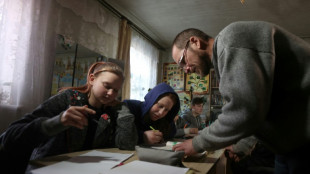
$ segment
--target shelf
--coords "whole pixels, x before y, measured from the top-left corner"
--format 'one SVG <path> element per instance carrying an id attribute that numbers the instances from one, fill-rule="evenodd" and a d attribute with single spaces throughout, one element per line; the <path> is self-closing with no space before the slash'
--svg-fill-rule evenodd
<path id="1" fill-rule="evenodd" d="M 212 107 L 222 107 L 224 105 L 209 105 Z"/>
<path id="2" fill-rule="evenodd" d="M 216 118 L 217 120 L 217 115 L 220 113 L 222 108 L 225 103 L 223 98 L 219 91 L 219 83 L 216 78 L 215 75 L 215 73 L 213 69 L 211 69 L 210 72 L 210 106 L 209 104 L 210 110 L 209 108 L 210 114 L 210 119 L 211 119 L 213 123 Z"/>

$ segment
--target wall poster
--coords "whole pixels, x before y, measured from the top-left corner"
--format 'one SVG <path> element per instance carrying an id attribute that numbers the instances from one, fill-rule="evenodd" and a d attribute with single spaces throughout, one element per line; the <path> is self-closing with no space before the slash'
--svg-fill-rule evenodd
<path id="1" fill-rule="evenodd" d="M 71 53 L 67 53 L 69 54 L 57 54 L 55 60 L 54 70 L 53 75 L 52 90 L 51 94 L 53 95 L 57 94 L 58 90 L 62 87 L 67 87 L 72 86 L 72 82 L 74 58 L 75 55 Z"/>
<path id="2" fill-rule="evenodd" d="M 184 73 L 179 67 L 176 63 L 164 63 L 163 68 L 163 82 L 167 83 L 169 85 L 176 91 L 184 91 Z"/>
<path id="3" fill-rule="evenodd" d="M 203 77 L 195 73 L 189 73 L 191 74 L 186 74 L 186 78 L 185 91 L 191 91 L 191 86 L 193 94 L 208 94 L 209 92 L 209 74 Z"/>
<path id="4" fill-rule="evenodd" d="M 180 100 L 180 112 L 187 110 L 189 110 L 191 105 L 191 97 L 189 92 L 183 91 L 177 92 L 178 95 Z"/>

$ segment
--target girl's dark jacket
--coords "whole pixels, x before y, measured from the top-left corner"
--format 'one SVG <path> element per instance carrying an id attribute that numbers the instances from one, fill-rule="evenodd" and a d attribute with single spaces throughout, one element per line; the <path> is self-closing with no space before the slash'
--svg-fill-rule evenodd
<path id="1" fill-rule="evenodd" d="M 97 109 L 89 105 L 87 94 L 82 93 L 70 89 L 52 97 L 39 106 L 31 113 L 26 115 L 22 118 L 12 123 L 9 127 L 0 137 L 0 164 L 5 173 L 24 173 L 30 158 L 31 160 L 53 155 L 98 148 L 104 148 L 117 147 L 121 149 L 133 150 L 137 142 L 137 132 L 134 123 L 134 117 L 123 102 L 115 106 Z M 69 126 L 65 126 L 60 123 L 61 116 L 68 107 L 73 106 L 83 106 L 86 105 L 90 108 L 95 110 L 97 114 L 88 116 L 88 126 L 81 130 L 77 128 Z M 15 167 L 6 168 L 13 165 Z"/>

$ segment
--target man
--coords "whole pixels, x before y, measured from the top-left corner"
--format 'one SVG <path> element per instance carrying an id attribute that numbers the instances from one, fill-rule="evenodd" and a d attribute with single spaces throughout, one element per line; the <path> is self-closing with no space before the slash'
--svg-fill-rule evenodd
<path id="1" fill-rule="evenodd" d="M 192 99 L 191 104 L 191 110 L 187 110 L 182 113 L 181 116 L 187 123 L 187 126 L 191 128 L 198 128 L 198 130 L 202 130 L 205 126 L 203 124 L 202 120 L 200 116 L 202 114 L 204 102 L 203 99 L 204 98 L 196 97 Z"/>
<path id="2" fill-rule="evenodd" d="M 198 73 L 203 76 L 207 74 L 212 66 L 220 82 L 219 89 L 226 102 L 217 120 L 210 126 L 204 129 L 201 134 L 174 147 L 173 149 L 185 151 L 185 155 L 191 155 L 204 150 L 214 150 L 226 147 L 245 137 L 253 134 L 276 154 L 275 173 L 310 173 L 309 158 L 303 159 L 310 154 L 310 99 L 310 46 L 304 41 L 278 26 L 267 22 L 251 21 L 253 22 L 236 22 L 229 25 L 222 30 L 215 39 L 196 29 L 187 29 L 177 35 L 173 43 L 172 52 L 173 59 L 184 69 L 185 73 Z"/>

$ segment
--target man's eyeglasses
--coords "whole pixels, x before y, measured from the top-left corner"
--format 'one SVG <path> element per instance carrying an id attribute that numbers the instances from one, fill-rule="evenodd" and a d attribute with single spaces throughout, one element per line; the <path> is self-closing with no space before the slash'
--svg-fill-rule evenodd
<path id="1" fill-rule="evenodd" d="M 188 40 L 183 51 L 182 55 L 179 60 L 178 63 L 179 67 L 183 69 L 186 65 L 187 64 L 185 60 L 186 58 L 186 53 L 189 43 L 189 42 Z"/>

